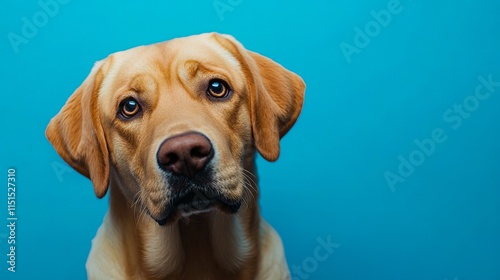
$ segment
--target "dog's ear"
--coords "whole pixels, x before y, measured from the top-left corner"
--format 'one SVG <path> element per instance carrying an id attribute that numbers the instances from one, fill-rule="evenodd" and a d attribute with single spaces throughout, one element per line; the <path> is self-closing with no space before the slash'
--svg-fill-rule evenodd
<path id="1" fill-rule="evenodd" d="M 104 66 L 105 62 L 101 61 L 96 63 L 88 76 L 79 88 L 73 93 L 57 115 L 49 123 L 46 130 L 46 136 L 57 152 L 69 165 L 92 181 L 95 193 L 97 197 L 101 198 L 106 194 L 109 183 L 109 157 L 108 150 L 98 111 L 97 97 L 100 86 L 104 76 Z"/>
<path id="2" fill-rule="evenodd" d="M 303 103 L 305 91 L 305 84 L 299 76 L 283 67 L 279 64 L 266 57 L 253 52 L 248 51 L 253 61 L 248 61 L 252 68 L 254 87 L 251 91 L 251 107 L 250 105 L 253 133 L 256 147 L 262 156 L 269 161 L 274 161 L 278 158 L 280 151 L 280 138 L 284 136 L 290 129 L 296 121 L 301 111 Z"/>
<path id="3" fill-rule="evenodd" d="M 249 108 L 251 116 L 252 129 L 255 145 L 260 154 L 268 161 L 274 161 L 279 157 L 280 149 L 280 138 L 284 136 L 293 125 L 299 116 L 303 103 L 305 91 L 305 83 L 299 76 L 268 58 L 253 52 L 247 50 L 236 40 L 232 36 L 226 35 L 213 34 L 218 42 L 236 56 L 247 78 L 247 88 L 249 92 Z"/>

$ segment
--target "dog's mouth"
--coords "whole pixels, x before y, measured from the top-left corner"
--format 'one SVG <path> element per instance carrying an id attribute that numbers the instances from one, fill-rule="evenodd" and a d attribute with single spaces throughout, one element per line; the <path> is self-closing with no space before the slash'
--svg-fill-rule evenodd
<path id="1" fill-rule="evenodd" d="M 163 217 L 159 219 L 151 215 L 150 216 L 161 226 L 174 221 L 178 218 L 206 212 L 216 209 L 229 214 L 233 214 L 237 212 L 241 205 L 241 201 L 237 200 L 236 201 L 227 199 L 223 196 L 210 192 L 195 190 L 190 190 L 188 191 L 174 196 L 164 212 Z"/>
<path id="2" fill-rule="evenodd" d="M 199 191 L 193 191 L 188 193 L 183 197 L 179 199 L 176 209 L 183 214 L 187 214 L 188 215 L 192 213 L 200 212 L 204 212 L 210 210 L 214 206 L 217 201 L 216 199 L 208 197 L 203 193 Z"/>

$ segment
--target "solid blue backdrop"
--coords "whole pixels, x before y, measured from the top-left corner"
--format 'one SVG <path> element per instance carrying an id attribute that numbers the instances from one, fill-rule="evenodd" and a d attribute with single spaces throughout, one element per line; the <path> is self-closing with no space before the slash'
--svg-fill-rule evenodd
<path id="1" fill-rule="evenodd" d="M 69 169 L 44 137 L 45 127 L 87 75 L 94 62 L 113 52 L 177 37 L 213 31 L 232 34 L 248 48 L 269 57 L 302 76 L 307 85 L 305 105 L 297 124 L 283 140 L 281 158 L 274 164 L 258 158 L 262 213 L 282 236 L 294 279 L 464 280 L 469 279 L 500 280 L 500 35 L 500 2 L 390 0 L 354 1 L 283 1 L 279 2 L 238 0 L 202 1 L 72 1 L 64 0 L 18 1 L 6 0 L 0 9 L 2 100 L 0 171 L 4 197 L 0 197 L 0 216 L 7 225 L 7 169 L 16 168 L 16 273 L 8 272 L 8 227 L 0 226 L 0 279 L 86 279 L 84 264 L 93 238 L 107 208 L 107 199 L 95 199 L 90 181 Z"/>

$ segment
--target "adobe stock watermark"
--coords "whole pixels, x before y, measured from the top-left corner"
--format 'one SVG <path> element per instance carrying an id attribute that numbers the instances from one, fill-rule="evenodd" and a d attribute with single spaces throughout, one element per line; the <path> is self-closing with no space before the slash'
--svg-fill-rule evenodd
<path id="1" fill-rule="evenodd" d="M 220 0 L 216 0 L 212 2 L 212 4 L 220 20 L 220 21 L 224 21 L 224 14 L 227 12 L 233 12 L 235 8 L 239 6 L 243 1 L 244 0 L 226 0 L 222 1 Z"/>
<path id="2" fill-rule="evenodd" d="M 298 280 L 309 279 L 311 274 L 317 271 L 319 264 L 327 260 L 335 251 L 335 249 L 339 248 L 342 244 L 332 242 L 330 234 L 324 239 L 320 237 L 316 238 L 317 245 L 314 249 L 312 255 L 307 257 L 303 259 L 302 263 L 298 265 L 295 264 L 291 266 L 291 280 Z"/>
<path id="3" fill-rule="evenodd" d="M 370 13 L 373 19 L 366 23 L 363 28 L 357 26 L 353 27 L 355 32 L 352 44 L 343 41 L 338 45 L 348 63 L 352 63 L 352 56 L 355 54 L 360 54 L 362 50 L 368 47 L 374 37 L 379 36 L 383 29 L 387 27 L 392 21 L 394 16 L 400 14 L 404 9 L 399 0 L 389 0 L 386 8 L 379 11 L 371 10 Z"/>
<path id="4" fill-rule="evenodd" d="M 61 6 L 67 4 L 70 0 L 39 0 L 38 5 L 40 9 L 36 12 L 30 17 L 22 17 L 21 19 L 22 25 L 20 31 L 20 33 L 10 32 L 6 35 L 9 41 L 12 48 L 16 54 L 20 51 L 19 47 L 24 44 L 29 43 L 29 40 L 33 38 L 38 34 L 39 30 L 46 26 L 51 18 L 55 17 L 59 12 Z"/>
<path id="5" fill-rule="evenodd" d="M 18 222 L 17 210 L 18 204 L 17 198 L 16 196 L 18 187 L 17 176 L 17 172 L 15 168 L 9 168 L 7 171 L 7 209 L 8 216 L 6 220 L 6 226 L 8 230 L 7 251 L 8 252 L 6 255 L 8 258 L 7 263 L 8 265 L 7 270 L 14 273 L 16 272 L 17 250 L 17 245 L 18 245 L 16 237 Z"/>
<path id="6" fill-rule="evenodd" d="M 396 185 L 399 183 L 404 183 L 416 170 L 420 166 L 424 164 L 425 160 L 433 155 L 437 149 L 438 145 L 447 141 L 448 137 L 445 129 L 439 127 L 432 130 L 429 137 L 422 140 L 418 139 L 414 139 L 415 148 L 406 155 L 399 155 L 398 158 L 399 163 L 397 168 L 397 172 L 385 171 L 384 177 L 388 185 L 392 192 L 396 191 Z M 456 130 L 460 128 L 465 120 L 471 117 L 472 114 L 479 109 L 481 103 L 489 99 L 492 95 L 500 86 L 500 80 L 496 81 L 493 80 L 492 74 L 489 74 L 486 78 L 482 76 L 478 77 L 479 83 L 475 89 L 474 94 L 469 95 L 464 98 L 461 103 L 456 103 L 444 111 L 443 116 L 443 121 L 450 125 L 451 130 Z"/>
<path id="7" fill-rule="evenodd" d="M 64 179 L 63 176 L 64 174 L 73 172 L 73 169 L 62 163 L 55 161 L 54 160 L 51 164 L 52 169 L 53 169 L 55 174 L 58 179 L 59 183 L 62 183 Z"/>

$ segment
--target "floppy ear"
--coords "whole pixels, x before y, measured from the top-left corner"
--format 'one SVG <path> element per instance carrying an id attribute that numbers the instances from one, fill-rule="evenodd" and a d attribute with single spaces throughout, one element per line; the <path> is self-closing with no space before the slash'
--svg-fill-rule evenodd
<path id="1" fill-rule="evenodd" d="M 247 50 L 236 40 L 231 36 L 214 33 L 216 40 L 227 49 L 236 56 L 247 79 L 247 88 L 249 95 L 249 108 L 251 116 L 252 130 L 255 145 L 260 154 L 268 161 L 275 161 L 279 157 L 280 149 L 280 138 L 284 136 L 293 125 L 299 116 L 303 104 L 305 88 L 305 84 L 301 77 L 290 71 L 268 58 L 253 52 Z"/>
<path id="2" fill-rule="evenodd" d="M 94 190 L 97 197 L 101 198 L 106 194 L 109 182 L 109 165 L 108 150 L 98 111 L 97 96 L 104 75 L 102 67 L 104 63 L 101 61 L 96 63 L 88 76 L 80 87 L 73 93 L 57 115 L 49 123 L 46 130 L 46 136 L 57 152 L 68 164 L 80 173 L 90 179 L 94 186 Z"/>
<path id="3" fill-rule="evenodd" d="M 301 111 L 303 103 L 305 91 L 305 84 L 299 76 L 283 67 L 279 64 L 266 57 L 253 52 L 248 51 L 252 60 L 249 63 L 253 76 L 254 88 L 250 91 L 251 100 L 250 105 L 253 133 L 256 147 L 262 156 L 269 161 L 274 161 L 278 158 L 280 151 L 280 138 L 284 136 L 290 129 L 296 121 Z"/>

